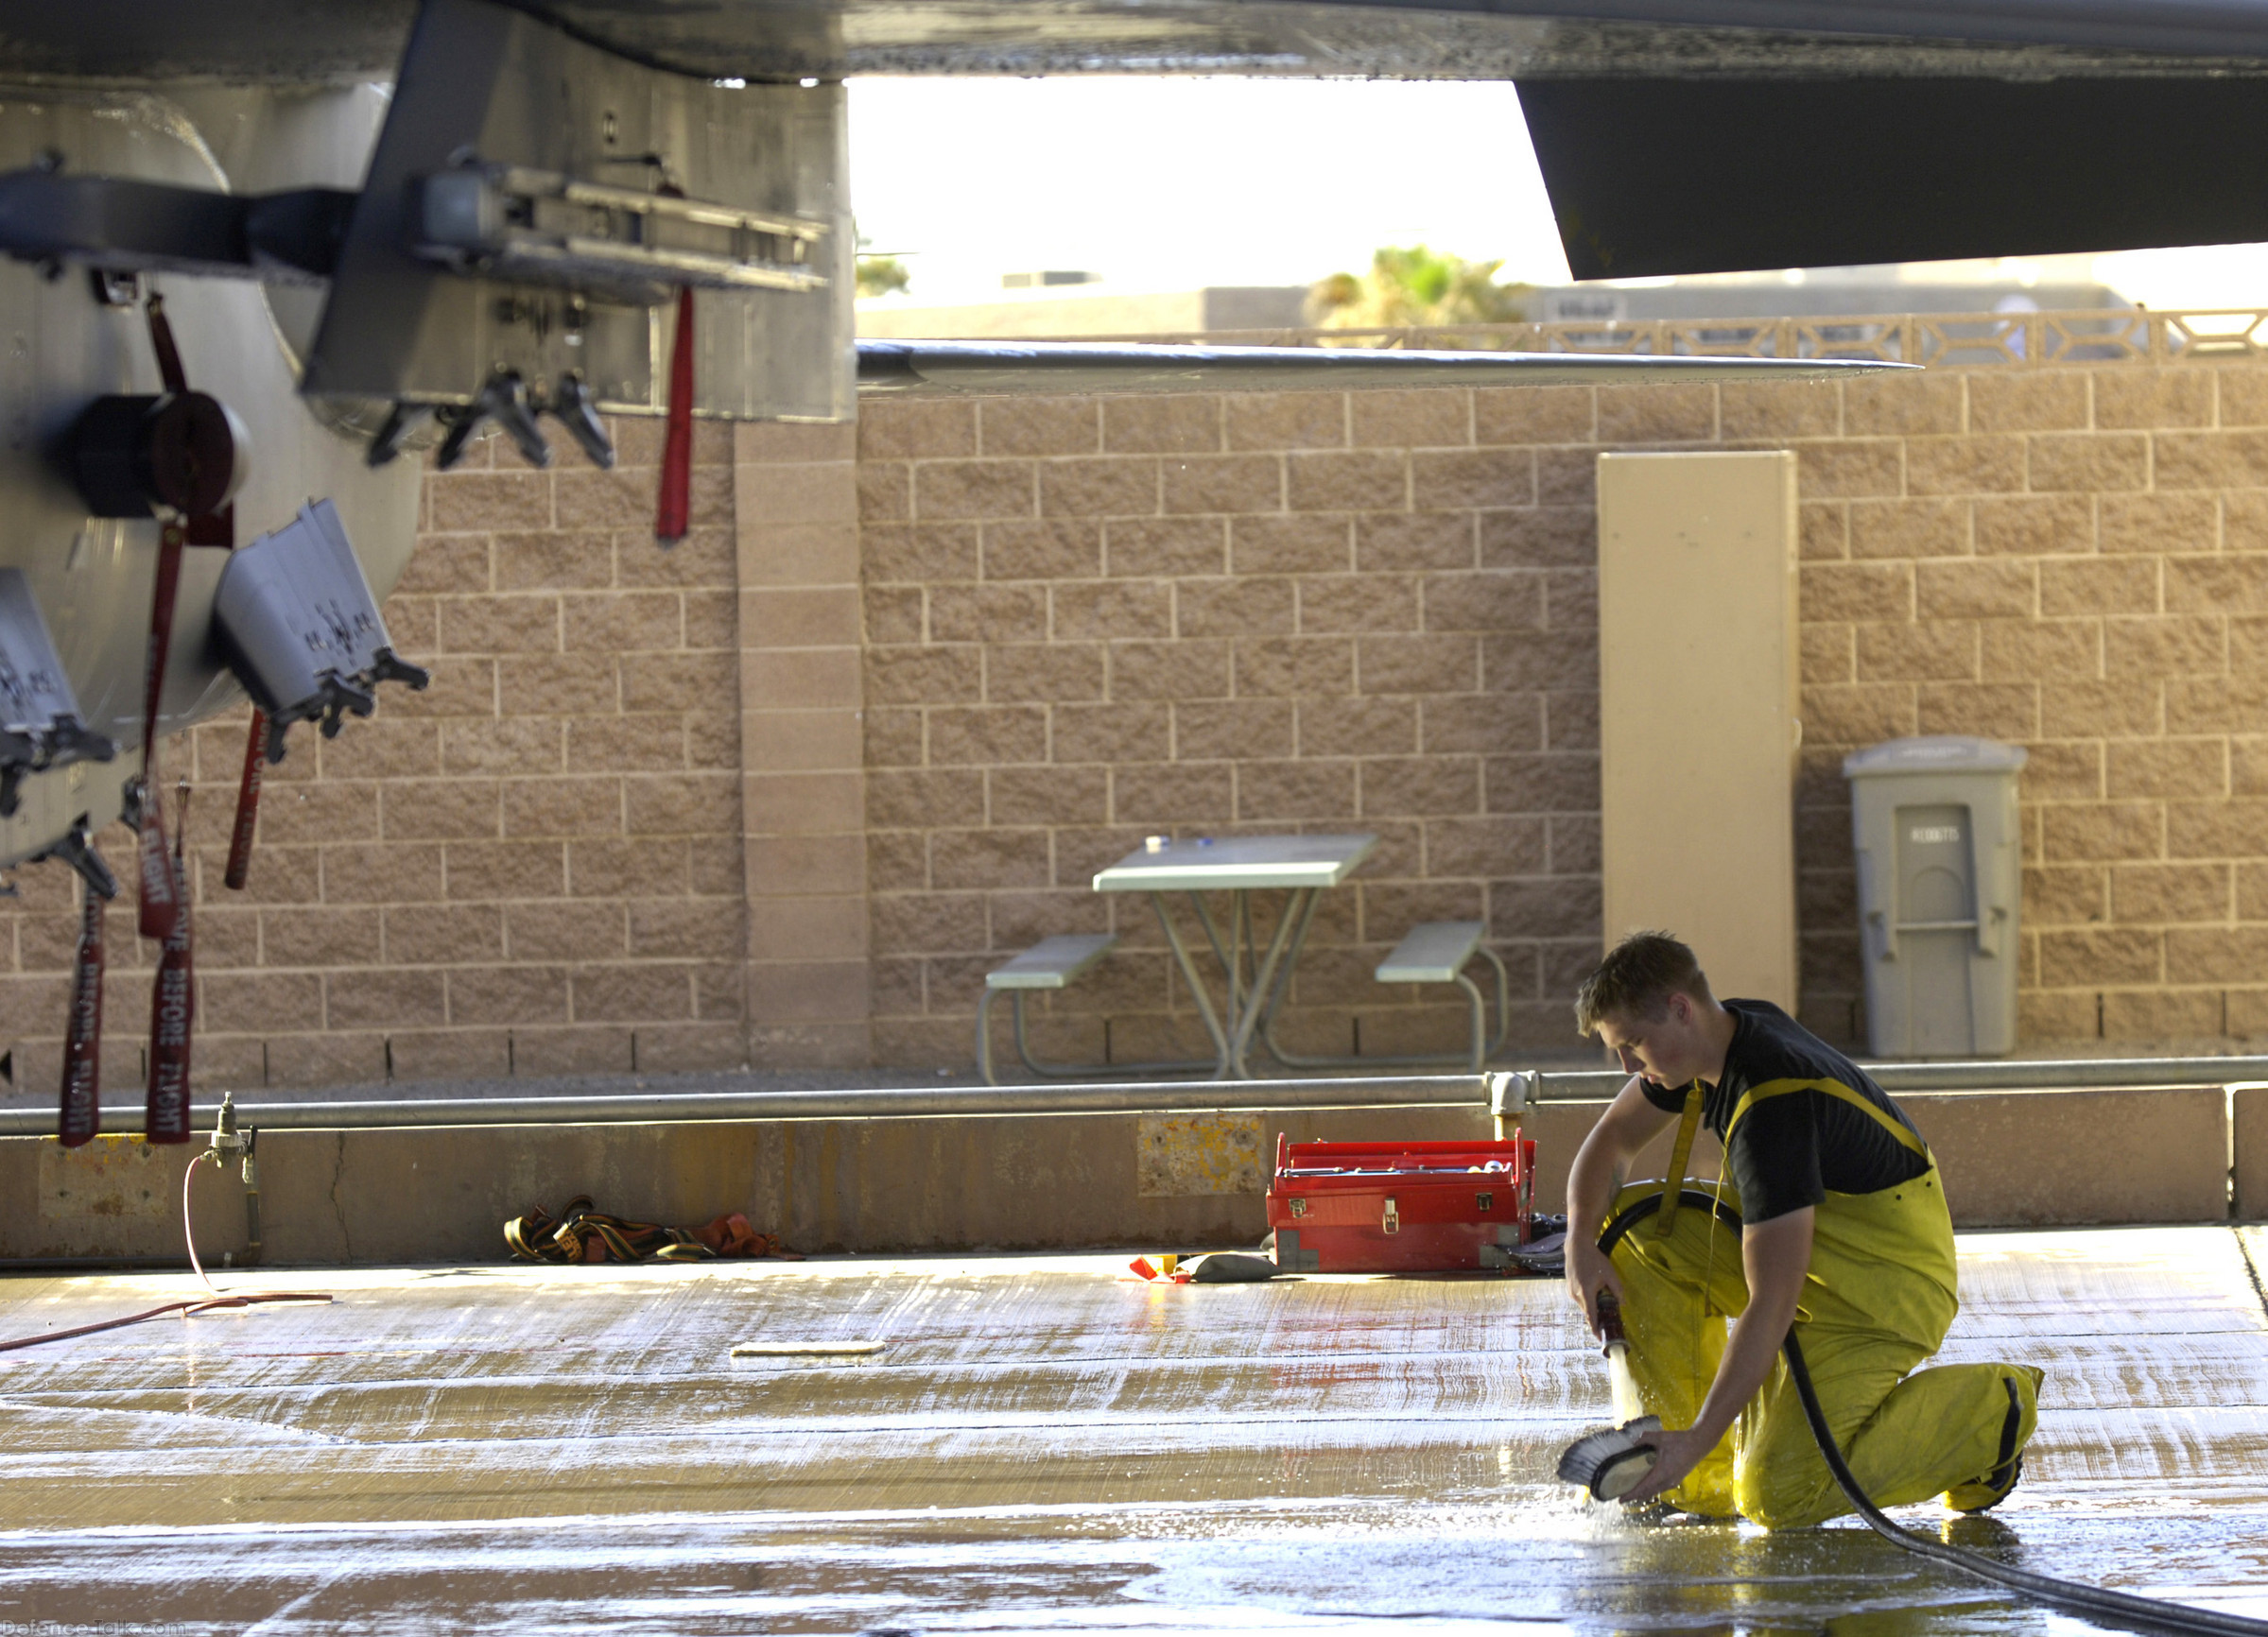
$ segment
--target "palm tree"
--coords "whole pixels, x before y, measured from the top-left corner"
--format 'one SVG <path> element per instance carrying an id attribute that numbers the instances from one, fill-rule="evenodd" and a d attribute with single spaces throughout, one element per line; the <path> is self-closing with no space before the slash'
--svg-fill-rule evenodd
<path id="1" fill-rule="evenodd" d="M 1422 246 L 1376 250 L 1369 274 L 1335 273 L 1310 286 L 1307 306 L 1310 324 L 1321 328 L 1433 327 L 1525 321 L 1532 286 L 1496 282 L 1502 261 L 1468 262 L 1453 255 L 1438 254 Z"/>
<path id="2" fill-rule="evenodd" d="M 886 255 L 859 254 L 856 263 L 856 289 L 858 297 L 874 297 L 906 290 L 909 284 L 909 270 L 899 257 Z"/>

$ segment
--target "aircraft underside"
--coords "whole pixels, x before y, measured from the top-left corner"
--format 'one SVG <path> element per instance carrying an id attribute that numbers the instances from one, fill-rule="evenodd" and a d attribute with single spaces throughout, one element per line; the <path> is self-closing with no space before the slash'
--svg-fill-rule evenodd
<path id="1" fill-rule="evenodd" d="M 1941 0 L 1919 4 L 1811 0 L 727 0 L 698 7 L 604 0 L 521 0 L 517 9 L 631 60 L 690 76 L 785 79 L 881 74 L 1220 73 L 1515 79 L 1699 75 L 2006 77 L 2255 74 L 2268 39 L 2268 17 L 2243 0 Z M 418 0 L 100 0 L 68 9 L 9 6 L 0 26 L 0 72 L 46 76 L 312 84 L 392 76 L 417 17 Z"/>
<path id="2" fill-rule="evenodd" d="M 393 651 L 376 612 L 411 550 L 421 453 L 452 464 L 475 437 L 501 432 L 520 460 L 613 462 L 606 415 L 664 415 L 681 449 L 695 417 L 843 422 L 862 391 L 1172 390 L 1792 373 L 1882 367 L 1827 360 L 856 344 L 843 77 L 854 74 L 1209 73 L 1516 79 L 1572 267 L 1583 277 L 2268 239 L 2268 10 L 2242 0 L 1938 0 L 1929 7 L 1792 0 L 1444 0 L 1431 4 L 966 0 L 675 5 L 575 0 L 105 0 L 63 7 L 0 3 L 0 868 L 53 854 L 112 889 L 86 839 L 154 788 L 152 744 L 251 696 L 276 755 L 300 721 L 330 733 L 416 668 Z M 684 460 L 665 457 L 655 535 L 683 533 Z"/>

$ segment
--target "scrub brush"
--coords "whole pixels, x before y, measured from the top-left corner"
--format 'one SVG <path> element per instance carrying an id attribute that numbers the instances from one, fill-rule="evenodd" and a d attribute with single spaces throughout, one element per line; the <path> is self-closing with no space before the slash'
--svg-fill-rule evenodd
<path id="1" fill-rule="evenodd" d="M 1595 1500 L 1619 1501 L 1640 1482 L 1654 1464 L 1659 1452 L 1639 1440 L 1661 1430 L 1660 1419 L 1650 1415 L 1637 1418 L 1619 1427 L 1604 1429 L 1587 1435 L 1567 1448 L 1560 1457 L 1556 1473 L 1563 1481 L 1584 1488 Z"/>

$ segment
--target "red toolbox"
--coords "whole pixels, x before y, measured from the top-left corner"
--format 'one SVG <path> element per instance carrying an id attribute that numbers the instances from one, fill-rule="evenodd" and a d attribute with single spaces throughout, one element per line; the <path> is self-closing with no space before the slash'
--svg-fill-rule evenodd
<path id="1" fill-rule="evenodd" d="M 1506 1267 L 1503 1249 L 1528 1241 L 1535 1142 L 1521 1137 L 1503 1141 L 1291 1144 L 1280 1134 L 1277 1161 L 1266 1205 L 1278 1266 L 1287 1271 L 1332 1273 L 1446 1271 Z"/>

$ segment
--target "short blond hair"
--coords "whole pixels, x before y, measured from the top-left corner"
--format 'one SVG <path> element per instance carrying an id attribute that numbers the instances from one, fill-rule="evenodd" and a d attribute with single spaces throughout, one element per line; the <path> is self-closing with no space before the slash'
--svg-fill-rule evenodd
<path id="1" fill-rule="evenodd" d="M 1595 1034 L 1603 1021 L 1614 1016 L 1649 1020 L 1662 1016 L 1672 994 L 1683 993 L 1698 1002 L 1713 1003 L 1712 991 L 1692 950 L 1672 935 L 1656 930 L 1631 933 L 1617 943 L 1580 988 L 1574 1004 L 1579 1031 L 1586 1037 Z"/>

